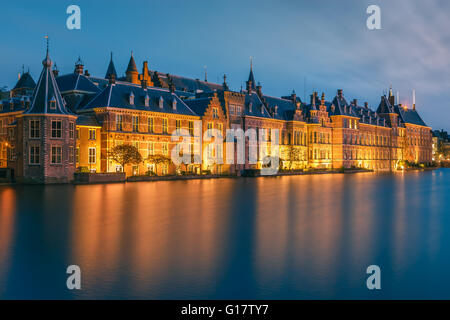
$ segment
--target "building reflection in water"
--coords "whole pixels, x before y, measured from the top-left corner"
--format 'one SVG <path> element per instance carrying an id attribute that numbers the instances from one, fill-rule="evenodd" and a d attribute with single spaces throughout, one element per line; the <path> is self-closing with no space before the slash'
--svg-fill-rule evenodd
<path id="1" fill-rule="evenodd" d="M 73 261 L 81 266 L 85 281 L 92 290 L 86 290 L 90 296 L 95 289 L 101 287 L 101 291 L 113 292 L 129 289 L 138 297 L 158 298 L 169 287 L 189 288 L 195 291 L 195 287 L 203 291 L 213 290 L 215 281 L 221 260 L 217 253 L 223 252 L 224 234 L 227 230 L 227 213 L 229 209 L 229 198 L 233 180 L 225 180 L 219 184 L 214 179 L 185 182 L 128 183 L 123 185 L 80 186 L 75 189 L 72 230 Z"/>
<path id="2" fill-rule="evenodd" d="M 0 190 L 0 294 L 6 286 L 11 262 L 10 263 L 12 252 L 13 240 L 15 228 L 14 224 L 16 211 L 16 194 L 13 188 L 5 188 Z"/>

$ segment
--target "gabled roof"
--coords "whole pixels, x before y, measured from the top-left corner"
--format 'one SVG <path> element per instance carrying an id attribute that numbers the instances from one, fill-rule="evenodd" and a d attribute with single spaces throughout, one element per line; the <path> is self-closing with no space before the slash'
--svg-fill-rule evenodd
<path id="1" fill-rule="evenodd" d="M 56 78 L 57 84 L 61 92 L 65 93 L 69 91 L 75 91 L 93 93 L 97 93 L 101 91 L 90 79 L 90 78 L 82 74 L 71 73 L 69 74 L 63 75 Z"/>
<path id="2" fill-rule="evenodd" d="M 403 123 L 412 124 L 422 126 L 427 126 L 418 113 L 415 109 L 406 109 L 397 105 L 395 106 L 395 110 L 400 116 L 400 118 Z"/>
<path id="3" fill-rule="evenodd" d="M 76 124 L 80 126 L 81 126 L 100 127 L 102 127 L 101 126 L 96 119 L 94 115 L 79 115 L 76 121 Z"/>
<path id="4" fill-rule="evenodd" d="M 263 97 L 269 110 L 271 114 L 274 119 L 287 120 L 293 120 L 293 116 L 296 109 L 296 106 L 292 100 L 275 97 L 264 95 Z M 274 111 L 277 106 L 277 112 Z"/>
<path id="5" fill-rule="evenodd" d="M 152 73 L 152 77 L 157 76 L 162 83 L 162 87 L 169 87 L 170 80 L 172 82 L 176 90 L 190 92 L 194 93 L 199 91 L 204 92 L 212 92 L 217 91 L 224 90 L 223 85 L 210 82 L 202 81 L 198 79 L 194 79 L 186 77 L 176 75 L 166 74 L 154 71 Z"/>
<path id="6" fill-rule="evenodd" d="M 245 103 L 244 114 L 247 116 L 261 117 L 268 118 L 272 118 L 272 117 L 261 99 L 256 93 L 252 92 L 253 93 L 246 93 L 245 96 Z M 251 109 L 250 107 L 251 104 Z"/>
<path id="7" fill-rule="evenodd" d="M 65 107 L 65 103 L 60 93 L 58 86 L 51 69 L 52 63 L 47 50 L 46 56 L 42 63 L 43 65 L 43 69 L 41 73 L 31 101 L 31 107 L 23 114 L 50 114 L 73 115 L 73 113 Z M 55 103 L 55 109 L 50 108 L 51 102 Z"/>
<path id="8" fill-rule="evenodd" d="M 213 97 L 201 97 L 203 98 L 189 99 L 183 101 L 188 105 L 188 107 L 194 111 L 197 115 L 202 116 L 205 114 L 206 110 L 210 104 Z"/>
<path id="9" fill-rule="evenodd" d="M 395 113 L 394 109 L 389 100 L 384 94 L 381 98 L 380 104 L 379 105 L 377 109 L 377 113 L 382 114 Z"/>
<path id="10" fill-rule="evenodd" d="M 13 89 L 25 88 L 29 88 L 34 89 L 36 85 L 36 84 L 29 72 L 25 72 L 27 73 L 23 73 Z"/>
<path id="11" fill-rule="evenodd" d="M 334 106 L 334 111 L 332 107 L 330 111 L 330 115 L 342 115 L 355 117 L 357 116 L 347 102 L 344 96 L 342 95 L 336 95 L 333 100 L 332 102 L 332 106 Z"/>
<path id="12" fill-rule="evenodd" d="M 124 82 L 117 82 L 114 84 L 110 84 L 98 94 L 85 106 L 80 109 L 81 110 L 103 107 L 110 107 L 127 109 L 159 112 L 180 114 L 189 115 L 196 115 L 186 104 L 186 103 L 175 94 L 166 89 L 151 87 L 144 89 L 140 86 Z M 131 93 L 134 97 L 134 104 L 130 104 L 130 97 Z M 148 97 L 149 106 L 145 106 L 146 97 Z M 172 104 L 175 99 L 176 103 L 176 109 L 174 109 Z M 160 108 L 160 101 L 162 98 L 162 108 Z"/>

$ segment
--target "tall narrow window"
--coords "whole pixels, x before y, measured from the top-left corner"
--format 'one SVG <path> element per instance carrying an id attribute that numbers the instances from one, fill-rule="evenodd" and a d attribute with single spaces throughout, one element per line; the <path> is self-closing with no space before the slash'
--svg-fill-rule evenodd
<path id="1" fill-rule="evenodd" d="M 95 164 L 96 162 L 96 148 L 89 148 L 88 160 L 89 164 Z"/>
<path id="2" fill-rule="evenodd" d="M 40 121 L 38 120 L 30 120 L 30 129 L 29 134 L 30 132 L 30 138 L 32 139 L 36 138 L 40 138 Z"/>
<path id="3" fill-rule="evenodd" d="M 74 149 L 73 147 L 69 147 L 69 152 L 68 157 L 69 163 L 74 163 Z"/>
<path id="4" fill-rule="evenodd" d="M 60 146 L 52 146 L 51 149 L 51 164 L 61 164 L 62 162 L 62 147 Z"/>
<path id="5" fill-rule="evenodd" d="M 123 115 L 121 114 L 117 114 L 116 117 L 116 131 L 122 131 L 123 129 Z"/>
<path id="6" fill-rule="evenodd" d="M 40 150 L 39 146 L 30 146 L 29 159 L 29 164 L 31 165 L 35 165 L 40 163 Z"/>
<path id="7" fill-rule="evenodd" d="M 75 126 L 74 122 L 70 122 L 69 125 L 69 137 L 70 139 L 74 139 L 74 134 Z"/>
<path id="8" fill-rule="evenodd" d="M 162 130 L 163 132 L 161 133 L 166 134 L 168 133 L 168 120 L 167 118 L 163 118 L 162 121 Z"/>
<path id="9" fill-rule="evenodd" d="M 133 132 L 139 132 L 139 117 L 137 116 L 133 116 L 132 118 L 132 122 Z"/>
<path id="10" fill-rule="evenodd" d="M 60 120 L 52 120 L 51 123 L 51 137 L 54 138 L 62 138 L 62 121 Z"/>
<path id="11" fill-rule="evenodd" d="M 96 140 L 96 129 L 89 129 L 89 140 Z"/>
<path id="12" fill-rule="evenodd" d="M 218 108 L 215 107 L 212 109 L 213 113 L 213 117 L 214 119 L 218 119 Z"/>
<path id="13" fill-rule="evenodd" d="M 153 133 L 154 131 L 154 121 L 153 117 L 148 117 L 148 131 L 149 133 Z"/>
<path id="14" fill-rule="evenodd" d="M 194 121 L 189 121 L 189 134 L 192 136 L 194 136 Z"/>
<path id="15" fill-rule="evenodd" d="M 176 127 L 177 133 L 179 133 L 181 128 L 181 120 L 176 120 Z"/>
<path id="16" fill-rule="evenodd" d="M 152 142 L 148 142 L 148 156 L 154 155 L 154 143 Z"/>
<path id="17" fill-rule="evenodd" d="M 77 164 L 81 161 L 80 160 L 79 148 L 76 148 L 75 155 L 75 160 Z"/>
<path id="18" fill-rule="evenodd" d="M 168 144 L 167 142 L 163 142 L 162 145 L 162 154 L 164 155 L 168 155 Z"/>

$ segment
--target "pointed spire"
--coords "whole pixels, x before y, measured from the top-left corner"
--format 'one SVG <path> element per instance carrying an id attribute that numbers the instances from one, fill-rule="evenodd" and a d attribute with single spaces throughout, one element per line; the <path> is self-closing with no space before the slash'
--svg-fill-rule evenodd
<path id="1" fill-rule="evenodd" d="M 81 59 L 80 55 L 79 54 L 78 59 L 75 64 L 75 68 L 74 73 L 79 74 L 83 74 L 84 65 Z"/>
<path id="2" fill-rule="evenodd" d="M 51 69 L 52 63 L 49 56 L 48 43 L 47 48 L 46 56 L 43 61 L 43 69 L 41 73 L 36 87 L 33 93 L 32 102 L 30 108 L 23 114 L 48 114 L 71 115 L 73 114 L 66 108 L 65 103 L 61 95 L 53 73 Z"/>
<path id="3" fill-rule="evenodd" d="M 110 60 L 105 77 L 107 79 L 111 79 L 111 75 L 114 75 L 114 78 L 117 78 L 117 74 L 113 60 L 113 52 L 111 52 Z"/>
<path id="4" fill-rule="evenodd" d="M 413 89 L 413 103 L 412 101 L 413 105 L 413 110 L 415 110 L 416 99 L 415 98 L 415 89 Z"/>
<path id="5" fill-rule="evenodd" d="M 204 81 L 207 82 L 207 67 L 205 64 L 204 69 Z"/>
<path id="6" fill-rule="evenodd" d="M 134 58 L 133 53 L 133 51 L 131 51 L 131 55 L 128 66 L 126 72 L 138 72 Z"/>
<path id="7" fill-rule="evenodd" d="M 252 60 L 254 58 L 250 57 L 250 71 L 247 83 L 247 91 L 252 91 L 256 90 L 254 74 L 253 75 Z"/>
<path id="8" fill-rule="evenodd" d="M 225 73 L 223 76 L 223 86 L 224 90 L 229 90 L 229 89 L 228 85 L 226 81 L 227 77 Z"/>

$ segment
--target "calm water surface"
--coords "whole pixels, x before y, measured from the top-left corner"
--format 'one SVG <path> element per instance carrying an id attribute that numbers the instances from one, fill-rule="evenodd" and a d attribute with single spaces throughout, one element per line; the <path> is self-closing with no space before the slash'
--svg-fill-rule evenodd
<path id="1" fill-rule="evenodd" d="M 116 298 L 180 299 L 187 298 L 235 299 L 374 298 L 435 298 L 450 299 L 450 168 L 435 171 L 398 174 L 379 174 L 329 175 L 137 183 L 79 186 L 0 186 L 0 298 L 59 298 L 63 299 Z M 372 264 L 380 265 L 382 272 L 382 291 L 374 292 L 366 289 L 366 267 Z M 80 265 L 82 272 L 82 290 L 75 292 L 66 289 L 66 267 L 72 264 Z"/>

